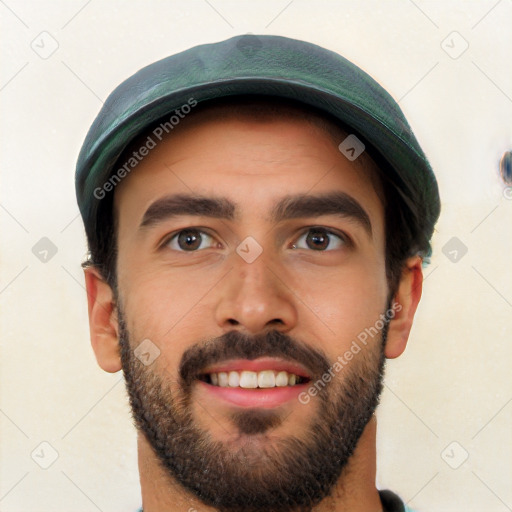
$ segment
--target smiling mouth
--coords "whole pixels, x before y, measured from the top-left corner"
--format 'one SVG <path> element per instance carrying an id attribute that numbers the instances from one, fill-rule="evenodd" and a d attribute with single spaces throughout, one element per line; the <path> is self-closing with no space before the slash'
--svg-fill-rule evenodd
<path id="1" fill-rule="evenodd" d="M 202 374 L 198 376 L 199 380 L 216 387 L 250 389 L 265 389 L 291 387 L 303 384 L 309 382 L 309 378 L 285 371 L 266 370 L 258 371 L 259 372 L 243 370 L 242 371 L 214 372 Z"/>

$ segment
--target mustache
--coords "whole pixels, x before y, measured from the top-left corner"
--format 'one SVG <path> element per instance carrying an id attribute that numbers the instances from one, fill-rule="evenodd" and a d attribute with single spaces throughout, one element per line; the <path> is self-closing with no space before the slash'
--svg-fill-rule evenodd
<path id="1" fill-rule="evenodd" d="M 193 346 L 186 350 L 182 357 L 179 368 L 179 374 L 182 386 L 187 389 L 207 366 L 222 362 L 231 359 L 243 359 L 252 360 L 263 357 L 279 357 L 302 365 L 308 372 L 311 379 L 315 380 L 328 371 L 330 365 L 326 356 L 321 350 L 313 349 L 281 332 L 274 330 L 252 336 L 245 333 L 234 330 L 228 332 L 221 336 Z"/>

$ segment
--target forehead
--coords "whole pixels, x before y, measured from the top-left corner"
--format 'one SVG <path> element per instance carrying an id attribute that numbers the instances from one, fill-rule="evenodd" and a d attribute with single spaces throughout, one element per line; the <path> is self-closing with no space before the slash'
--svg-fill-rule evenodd
<path id="1" fill-rule="evenodd" d="M 154 200 L 170 193 L 216 195 L 221 189 L 231 195 L 237 211 L 258 203 L 270 207 L 276 197 L 288 193 L 320 192 L 339 189 L 363 198 L 377 215 L 382 213 L 383 200 L 377 166 L 370 156 L 364 153 L 354 161 L 349 161 L 338 149 L 338 145 L 350 134 L 331 120 L 311 111 L 291 105 L 279 105 L 266 101 L 246 104 L 221 104 L 211 105 L 186 117 L 159 140 L 155 135 L 153 126 L 130 145 L 117 163 L 125 162 L 150 139 L 152 148 L 136 167 L 115 189 L 115 215 L 119 219 L 128 215 L 134 221 L 140 220 L 144 210 Z"/>

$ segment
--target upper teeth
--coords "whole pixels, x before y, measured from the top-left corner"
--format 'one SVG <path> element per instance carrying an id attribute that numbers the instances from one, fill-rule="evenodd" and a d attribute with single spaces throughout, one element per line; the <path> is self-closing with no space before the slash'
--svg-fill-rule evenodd
<path id="1" fill-rule="evenodd" d="M 298 379 L 297 375 L 282 371 L 276 372 L 272 370 L 265 370 L 260 372 L 246 371 L 237 371 L 209 373 L 211 384 L 222 387 L 239 387 L 248 389 L 282 387 L 295 385 Z"/>

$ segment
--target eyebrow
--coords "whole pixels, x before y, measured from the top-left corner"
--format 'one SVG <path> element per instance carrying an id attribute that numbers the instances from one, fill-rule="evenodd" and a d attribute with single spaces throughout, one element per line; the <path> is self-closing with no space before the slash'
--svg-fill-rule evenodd
<path id="1" fill-rule="evenodd" d="M 274 223 L 290 219 L 330 215 L 334 215 L 356 221 L 363 227 L 370 237 L 372 236 L 372 227 L 369 215 L 357 200 L 345 192 L 337 191 L 319 195 L 302 194 L 296 195 L 289 195 L 282 198 L 273 206 L 269 220 Z M 209 197 L 187 194 L 174 194 L 159 199 L 150 205 L 144 214 L 139 229 L 147 228 L 154 225 L 177 216 L 190 215 L 217 218 L 233 221 L 239 218 L 237 205 L 227 198 L 219 197 Z"/>

